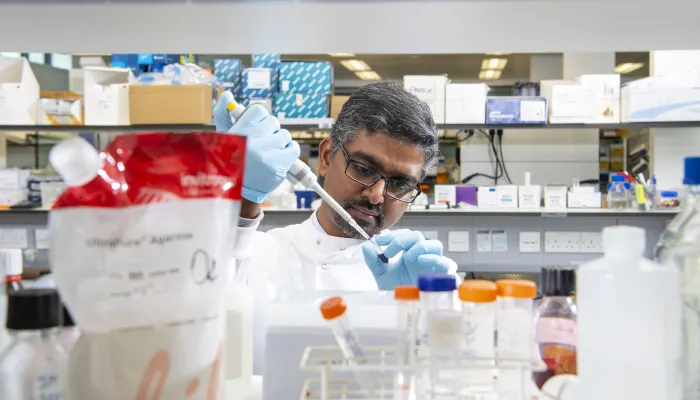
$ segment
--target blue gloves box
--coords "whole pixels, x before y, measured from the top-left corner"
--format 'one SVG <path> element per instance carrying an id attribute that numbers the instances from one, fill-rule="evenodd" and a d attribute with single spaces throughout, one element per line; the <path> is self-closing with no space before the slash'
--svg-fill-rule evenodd
<path id="1" fill-rule="evenodd" d="M 275 94 L 278 92 L 279 80 L 279 71 L 281 60 L 281 55 L 276 53 L 265 53 L 261 54 L 252 54 L 252 64 L 254 68 L 267 68 L 271 69 L 271 93 Z"/>
<path id="2" fill-rule="evenodd" d="M 547 104 L 545 98 L 533 97 L 489 97 L 487 100 L 487 109 L 486 124 L 546 124 L 547 120 Z"/>
<path id="3" fill-rule="evenodd" d="M 283 62 L 280 64 L 279 89 L 279 93 L 293 93 L 316 94 L 330 95 L 332 91 L 333 73 L 331 62 Z"/>
<path id="4" fill-rule="evenodd" d="M 243 97 L 256 98 L 262 98 L 269 97 L 272 93 L 271 85 L 272 81 L 272 69 L 266 68 L 247 68 L 242 70 L 241 77 L 241 93 Z"/>
<path id="5" fill-rule="evenodd" d="M 329 96 L 324 94 L 279 94 L 275 96 L 273 109 L 275 115 L 279 118 L 324 118 L 328 116 L 329 108 Z"/>
<path id="6" fill-rule="evenodd" d="M 214 67 L 213 71 L 217 78 L 222 81 L 223 87 L 228 89 L 235 88 L 240 86 L 241 62 L 239 59 L 214 59 Z M 234 90 L 234 95 L 236 94 Z"/>

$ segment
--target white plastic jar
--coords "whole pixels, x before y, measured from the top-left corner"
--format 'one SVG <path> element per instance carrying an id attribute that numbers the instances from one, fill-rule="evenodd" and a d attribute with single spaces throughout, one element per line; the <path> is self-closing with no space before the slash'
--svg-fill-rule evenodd
<path id="1" fill-rule="evenodd" d="M 459 297 L 462 302 L 462 316 L 463 330 L 461 354 L 475 367 L 465 370 L 463 379 L 465 394 L 487 392 L 493 391 L 494 381 L 495 337 L 497 290 L 496 284 L 490 281 L 480 280 L 470 280 L 462 283 L 459 288 Z"/>
<path id="2" fill-rule="evenodd" d="M 524 400 L 526 395 L 524 388 L 530 379 L 531 370 L 528 366 L 533 356 L 534 342 L 533 332 L 534 326 L 533 300 L 536 296 L 536 283 L 526 280 L 500 280 L 496 282 L 499 297 L 497 302 L 496 323 L 497 336 L 496 353 L 499 367 L 498 390 L 502 400 Z M 520 362 L 507 362 L 514 359 Z"/>

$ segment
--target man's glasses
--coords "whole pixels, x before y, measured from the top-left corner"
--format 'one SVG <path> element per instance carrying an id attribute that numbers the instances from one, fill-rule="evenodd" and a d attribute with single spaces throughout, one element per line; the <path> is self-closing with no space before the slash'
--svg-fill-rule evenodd
<path id="1" fill-rule="evenodd" d="M 346 162 L 345 174 L 354 181 L 367 187 L 371 187 L 380 180 L 385 180 L 385 193 L 390 197 L 403 202 L 410 203 L 414 201 L 421 192 L 419 185 L 403 180 L 385 177 L 379 173 L 373 168 L 355 160 L 351 159 L 344 147 L 345 146 L 341 146 Z"/>

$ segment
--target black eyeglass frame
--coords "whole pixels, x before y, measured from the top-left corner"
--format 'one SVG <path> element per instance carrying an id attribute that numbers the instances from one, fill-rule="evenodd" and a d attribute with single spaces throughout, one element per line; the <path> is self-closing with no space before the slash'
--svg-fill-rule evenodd
<path id="1" fill-rule="evenodd" d="M 390 181 L 396 181 L 395 179 L 389 178 L 384 176 L 378 172 L 377 172 L 375 168 L 353 159 L 349 155 L 343 145 L 340 146 L 346 161 L 345 175 L 352 180 L 366 187 L 370 187 L 372 186 L 381 180 L 385 181 L 384 193 L 393 199 L 406 203 L 412 203 L 422 192 L 420 187 L 420 183 L 417 183 L 414 189 L 416 191 L 410 200 L 406 200 L 398 198 L 388 192 L 389 185 Z M 352 177 L 347 171 L 352 163 L 358 164 L 374 172 L 377 177 L 371 184 L 367 184 Z"/>

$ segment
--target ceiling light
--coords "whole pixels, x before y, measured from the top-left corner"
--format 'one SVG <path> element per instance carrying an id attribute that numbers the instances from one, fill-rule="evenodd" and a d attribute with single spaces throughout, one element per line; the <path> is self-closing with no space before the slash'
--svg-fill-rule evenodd
<path id="1" fill-rule="evenodd" d="M 491 56 L 496 56 L 509 55 L 512 53 L 498 52 L 495 52 L 491 53 L 486 53 L 486 55 Z"/>
<path id="2" fill-rule="evenodd" d="M 493 58 L 489 59 L 483 59 L 481 69 L 484 70 L 503 70 L 507 64 L 508 60 L 503 58 Z"/>
<path id="3" fill-rule="evenodd" d="M 622 74 L 626 74 L 637 70 L 643 67 L 645 65 L 642 63 L 624 63 L 618 65 L 614 68 L 615 73 Z"/>
<path id="4" fill-rule="evenodd" d="M 328 54 L 332 57 L 353 57 L 356 55 L 353 53 L 330 53 Z"/>
<path id="5" fill-rule="evenodd" d="M 498 70 L 482 70 L 479 75 L 479 79 L 484 80 L 490 80 L 499 79 L 502 73 L 502 71 Z"/>
<path id="6" fill-rule="evenodd" d="M 361 60 L 343 60 L 339 62 L 344 66 L 344 67 L 353 72 L 364 71 L 370 71 L 371 69 L 367 63 Z"/>
<path id="7" fill-rule="evenodd" d="M 377 72 L 373 71 L 362 71 L 358 72 L 355 72 L 355 75 L 362 80 L 381 80 L 381 77 Z"/>

